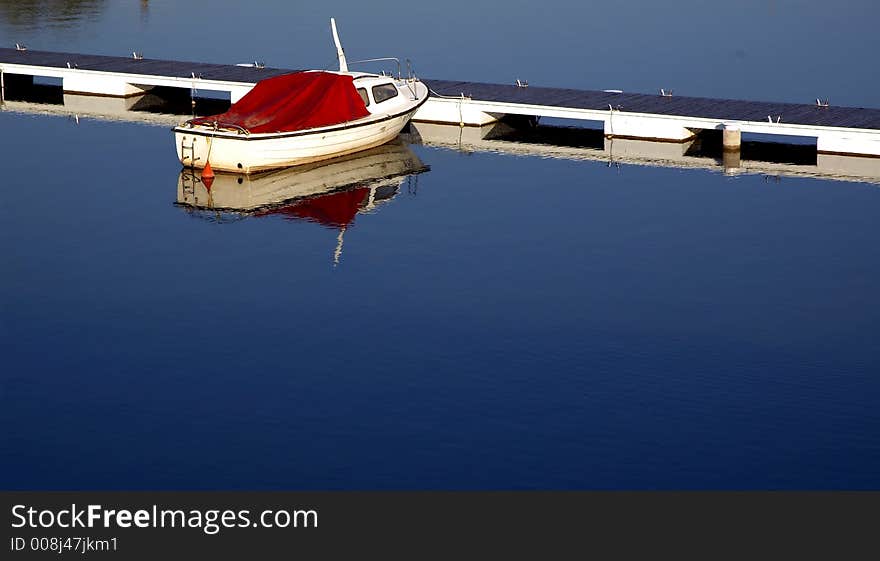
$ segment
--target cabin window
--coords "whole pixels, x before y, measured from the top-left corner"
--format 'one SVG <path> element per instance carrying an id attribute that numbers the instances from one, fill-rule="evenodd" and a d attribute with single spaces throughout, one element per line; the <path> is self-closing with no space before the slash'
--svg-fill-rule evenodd
<path id="1" fill-rule="evenodd" d="M 365 88 L 357 88 L 357 91 L 366 106 L 369 106 L 369 101 L 368 94 Z"/>
<path id="2" fill-rule="evenodd" d="M 377 103 L 381 103 L 398 95 L 398 89 L 392 84 L 383 84 L 372 87 L 373 98 Z"/>

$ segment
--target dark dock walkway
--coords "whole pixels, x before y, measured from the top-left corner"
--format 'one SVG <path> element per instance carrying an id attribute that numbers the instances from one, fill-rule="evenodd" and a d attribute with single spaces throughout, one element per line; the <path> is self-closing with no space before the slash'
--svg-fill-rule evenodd
<path id="1" fill-rule="evenodd" d="M 476 100 L 523 105 L 560 107 L 600 111 L 608 111 L 610 106 L 617 110 L 636 113 L 744 121 L 766 121 L 769 115 L 774 121 L 781 115 L 780 123 L 785 123 L 829 127 L 854 128 L 880 130 L 880 109 L 829 106 L 821 107 L 816 104 L 803 104 L 676 96 L 663 96 L 659 94 L 619 93 L 599 91 L 497 84 L 425 79 L 432 90 L 441 95 L 454 97 L 462 94 Z"/>
<path id="2" fill-rule="evenodd" d="M 19 51 L 13 48 L 0 48 L 0 64 L 10 64 L 25 65 L 59 69 L 67 69 L 71 67 L 83 70 L 123 74 L 140 74 L 149 76 L 191 79 L 193 75 L 205 80 L 251 83 L 264 79 L 295 71 L 290 69 L 268 68 L 259 68 L 226 64 L 180 61 L 171 61 L 145 58 L 137 59 L 132 56 L 126 57 L 29 50 Z"/>

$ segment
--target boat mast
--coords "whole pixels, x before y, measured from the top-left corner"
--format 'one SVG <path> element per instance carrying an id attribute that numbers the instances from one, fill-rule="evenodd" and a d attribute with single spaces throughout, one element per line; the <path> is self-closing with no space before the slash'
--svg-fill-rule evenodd
<path id="1" fill-rule="evenodd" d="M 331 18 L 330 20 L 332 33 L 336 48 L 339 62 L 339 72 L 348 72 L 348 68 L 347 63 L 343 49 L 341 45 L 336 26 L 335 19 Z"/>

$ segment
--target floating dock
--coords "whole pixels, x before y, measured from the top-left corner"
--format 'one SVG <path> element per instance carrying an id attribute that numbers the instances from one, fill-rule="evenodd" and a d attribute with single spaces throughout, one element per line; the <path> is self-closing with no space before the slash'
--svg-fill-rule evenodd
<path id="1" fill-rule="evenodd" d="M 414 121 L 482 127 L 510 115 L 591 121 L 600 123 L 607 137 L 680 143 L 690 141 L 700 130 L 721 130 L 726 150 L 738 150 L 743 133 L 813 138 L 819 153 L 880 157 L 880 109 L 831 106 L 820 99 L 811 104 L 778 103 L 676 96 L 663 92 L 656 94 L 625 93 L 615 90 L 598 91 L 537 87 L 519 83 L 510 85 L 424 79 L 432 91 L 431 99 L 415 114 Z M 61 79 L 63 91 L 71 93 L 126 98 L 141 95 L 156 86 L 227 92 L 234 104 L 260 80 L 296 70 L 268 68 L 258 64 L 228 65 L 147 59 L 135 53 L 128 57 L 120 57 L 0 48 L 0 91 L 4 92 L 7 84 L 40 77 Z"/>

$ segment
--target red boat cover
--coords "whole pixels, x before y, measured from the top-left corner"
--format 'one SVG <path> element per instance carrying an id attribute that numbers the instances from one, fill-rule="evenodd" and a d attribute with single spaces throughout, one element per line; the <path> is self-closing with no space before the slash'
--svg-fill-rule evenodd
<path id="1" fill-rule="evenodd" d="M 252 133 L 267 133 L 295 131 L 336 124 L 364 117 L 369 114 L 364 103 L 353 84 L 353 77 L 326 72 L 296 72 L 259 81 L 255 87 L 225 113 L 194 119 L 193 124 L 209 125 L 217 121 L 221 125 L 234 125 L 245 128 Z"/>

